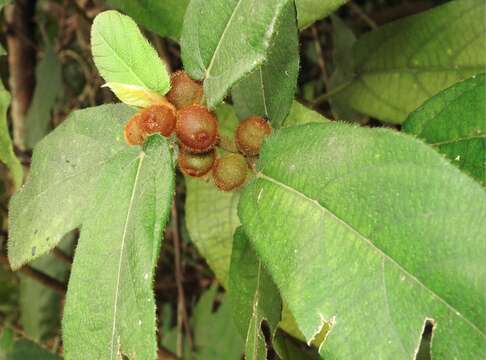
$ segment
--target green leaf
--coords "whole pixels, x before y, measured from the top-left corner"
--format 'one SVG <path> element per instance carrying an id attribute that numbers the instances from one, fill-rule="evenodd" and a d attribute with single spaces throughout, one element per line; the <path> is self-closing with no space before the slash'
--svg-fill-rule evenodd
<path id="1" fill-rule="evenodd" d="M 484 306 L 486 290 L 486 196 L 480 185 L 457 169 L 430 147 L 415 139 L 390 130 L 352 127 L 343 123 L 312 124 L 280 130 L 265 142 L 257 168 L 257 177 L 244 191 L 240 199 L 239 213 L 244 229 L 256 251 L 274 280 L 306 339 L 309 343 L 328 321 L 333 325 L 320 352 L 324 357 L 345 359 L 412 358 L 418 348 L 425 320 L 430 319 L 435 323 L 431 354 L 436 358 L 480 359 L 486 355 L 485 338 L 486 319 Z"/>
<path id="2" fill-rule="evenodd" d="M 303 29 L 309 26 L 316 21 L 321 19 L 327 16 L 348 0 L 295 0 L 296 5 L 297 9 L 298 23 L 300 29 Z"/>
<path id="3" fill-rule="evenodd" d="M 213 286 L 214 287 L 205 293 L 198 302 L 194 309 L 194 313 L 191 322 L 195 337 L 197 351 L 194 357 L 195 360 L 232 359 L 236 360 L 241 359 L 241 355 L 243 351 L 244 345 L 232 320 L 232 309 L 226 297 L 221 300 L 222 303 L 215 313 L 213 310 L 217 287 Z"/>
<path id="4" fill-rule="evenodd" d="M 94 61 L 99 72 L 106 82 L 112 82 L 140 86 L 163 95 L 169 91 L 170 85 L 170 79 L 164 63 L 160 59 L 156 51 L 143 36 L 136 24 L 132 19 L 115 11 L 111 10 L 100 13 L 94 20 L 91 32 L 91 46 Z"/>
<path id="5" fill-rule="evenodd" d="M 60 325 L 61 296 L 53 290 L 25 275 L 19 274 L 20 279 L 19 290 L 19 297 L 20 317 L 19 321 L 26 336 L 37 341 L 43 341 L 59 333 Z M 30 266 L 58 280 L 63 283 L 67 282 L 69 267 L 66 263 L 61 261 L 52 254 L 45 254 L 31 263 Z M 69 233 L 64 238 L 59 245 L 60 250 L 68 254 L 72 248 L 74 237 L 73 233 Z"/>
<path id="6" fill-rule="evenodd" d="M 193 309 L 193 314 L 190 320 L 190 325 L 193 330 L 195 351 L 190 352 L 190 347 L 186 340 L 184 347 L 184 359 L 195 360 L 212 360 L 216 359 L 233 360 L 239 360 L 243 351 L 244 345 L 231 317 L 231 307 L 226 297 L 218 299 L 217 286 L 213 286 L 203 293 Z M 162 344 L 173 352 L 176 352 L 178 331 L 175 326 L 166 333 L 162 333 Z M 220 305 L 216 311 L 213 311 L 216 299 Z"/>
<path id="7" fill-rule="evenodd" d="M 239 192 L 222 192 L 218 190 L 212 181 L 205 181 L 201 179 L 186 177 L 186 189 L 187 193 L 185 206 L 187 227 L 189 232 L 190 238 L 215 274 L 218 280 L 226 287 L 227 285 L 231 254 L 232 250 L 232 239 L 235 229 L 239 224 L 239 220 L 237 214 L 237 206 L 239 198 Z"/>
<path id="8" fill-rule="evenodd" d="M 15 321 L 17 317 L 18 307 L 18 297 L 19 287 L 18 280 L 15 274 L 6 266 L 0 266 L 0 312 L 7 315 L 5 319 L 3 319 L 4 325 L 12 321 Z"/>
<path id="9" fill-rule="evenodd" d="M 328 94 L 334 91 L 339 91 L 339 87 L 351 80 L 353 76 L 354 60 L 352 50 L 356 41 L 356 37 L 350 28 L 336 15 L 331 15 L 332 24 L 333 26 L 332 39 L 334 47 L 333 61 L 335 68 L 330 78 L 329 89 Z M 365 116 L 358 113 L 350 107 L 346 98 L 342 97 L 330 97 L 329 101 L 334 118 L 348 121 L 361 122 Z"/>
<path id="10" fill-rule="evenodd" d="M 402 128 L 405 132 L 416 135 L 431 145 L 451 160 L 456 165 L 482 183 L 485 184 L 485 155 L 486 117 L 485 108 L 486 104 L 485 75 L 483 74 L 456 84 L 441 92 L 427 101 L 418 109 L 409 116 Z"/>
<path id="11" fill-rule="evenodd" d="M 276 28 L 275 24 L 283 13 L 285 6 L 291 0 L 269 0 L 265 1 L 243 0 L 192 0 L 186 11 L 181 39 L 182 57 L 185 69 L 193 78 L 204 81 L 205 100 L 209 107 L 213 108 L 220 103 L 233 84 L 258 67 L 266 59 L 267 51 Z"/>
<path id="12" fill-rule="evenodd" d="M 51 112 L 62 89 L 62 70 L 61 65 L 56 55 L 49 46 L 46 50 L 43 58 L 36 67 L 36 85 L 33 96 L 32 101 L 26 116 L 26 144 L 30 149 L 50 131 L 52 127 L 51 120 Z"/>
<path id="13" fill-rule="evenodd" d="M 312 110 L 307 107 L 296 101 L 293 101 L 290 111 L 288 115 L 283 124 L 284 127 L 288 127 L 300 125 L 308 123 L 312 123 L 314 122 L 321 123 L 325 123 L 331 121 L 320 114 Z"/>
<path id="14" fill-rule="evenodd" d="M 281 359 L 290 360 L 318 360 L 319 356 L 313 348 L 304 350 L 303 346 L 287 335 L 285 335 L 282 331 L 278 330 L 276 334 L 272 345 L 277 353 Z"/>
<path id="15" fill-rule="evenodd" d="M 10 104 L 11 97 L 7 90 L 4 87 L 0 80 L 0 161 L 6 165 L 10 171 L 15 185 L 18 189 L 21 186 L 23 177 L 23 169 L 13 150 L 12 140 L 11 139 L 9 133 L 7 121 L 7 111 Z"/>
<path id="16" fill-rule="evenodd" d="M 295 92 L 299 68 L 299 54 L 298 33 L 296 19 L 295 6 L 293 2 L 288 2 L 283 10 L 278 22 L 265 63 L 259 67 L 239 82 L 232 90 L 233 103 L 238 116 L 243 119 L 252 115 L 258 115 L 263 116 L 270 120 L 274 128 L 279 128 L 289 112 Z"/>
<path id="17" fill-rule="evenodd" d="M 238 152 L 235 140 L 235 135 L 239 122 L 235 111 L 233 106 L 223 103 L 222 103 L 214 110 L 219 124 L 220 146 L 227 151 Z"/>
<path id="18" fill-rule="evenodd" d="M 282 305 L 279 292 L 263 265 L 254 252 L 242 228 L 240 226 L 234 235 L 234 239 L 230 271 L 229 288 L 229 299 L 235 320 L 241 334 L 245 341 L 245 359 L 250 360 L 267 359 L 267 351 L 265 337 L 261 329 L 262 323 L 266 319 L 273 338 L 281 317 Z"/>
<path id="19" fill-rule="evenodd" d="M 428 11 L 396 21 L 366 34 L 356 42 L 353 48 L 354 67 L 352 74 L 347 74 L 342 79 L 352 78 L 334 86 L 340 88 L 340 92 L 334 97 L 335 101 L 347 102 L 354 110 L 390 123 L 402 123 L 408 115 L 427 99 L 458 81 L 484 71 L 486 60 L 484 53 L 484 44 L 486 40 L 486 32 L 484 19 L 485 5 L 484 0 L 468 0 L 466 1 L 452 1 Z"/>
<path id="20" fill-rule="evenodd" d="M 0 360 L 61 360 L 61 358 L 51 353 L 32 341 L 25 339 L 15 340 L 13 332 L 10 328 L 4 327 L 0 335 Z"/>
<path id="21" fill-rule="evenodd" d="M 124 12 L 131 17 L 138 23 L 145 27 L 149 30 L 163 37 L 167 36 L 175 39 L 179 38 L 185 12 L 189 0 L 166 0 L 162 1 L 144 0 L 108 0 L 108 3 L 113 7 Z"/>
<path id="22" fill-rule="evenodd" d="M 80 354 L 89 359 L 121 359 L 121 353 L 130 358 L 155 359 L 157 350 L 155 304 L 152 287 L 154 272 L 164 228 L 170 209 L 174 188 L 174 172 L 171 158 L 172 154 L 165 138 L 156 135 L 149 138 L 141 152 L 135 156 L 132 152 L 120 152 L 102 171 L 100 180 L 93 192 L 93 200 L 96 205 L 84 222 L 71 273 L 63 321 L 63 334 L 66 357 L 73 358 Z M 96 296 L 92 295 L 96 288 Z"/>
<path id="23" fill-rule="evenodd" d="M 125 105 L 107 105 L 73 112 L 62 124 L 37 144 L 33 156 L 31 169 L 25 185 L 11 198 L 9 211 L 10 221 L 8 254 L 11 266 L 15 269 L 47 252 L 55 246 L 65 234 L 81 225 L 90 212 L 90 208 L 97 205 L 94 200 L 94 193 L 104 168 L 120 158 L 136 158 L 139 153 L 138 147 L 128 147 L 123 138 L 123 124 L 136 112 Z"/>

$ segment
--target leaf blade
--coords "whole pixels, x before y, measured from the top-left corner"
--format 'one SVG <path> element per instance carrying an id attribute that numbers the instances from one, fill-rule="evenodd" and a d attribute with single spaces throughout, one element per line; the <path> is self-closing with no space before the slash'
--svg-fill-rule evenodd
<path id="1" fill-rule="evenodd" d="M 267 359 L 267 351 L 265 337 L 261 329 L 262 323 L 266 319 L 273 339 L 283 310 L 279 292 L 271 278 L 254 252 L 242 228 L 240 226 L 235 233 L 230 270 L 229 289 L 229 299 L 235 320 L 242 336 L 245 340 L 245 359 Z"/>
<path id="2" fill-rule="evenodd" d="M 168 36 L 175 39 L 179 38 L 185 12 L 189 0 L 167 0 L 163 2 L 151 1 L 149 2 L 141 0 L 109 0 L 110 5 L 122 11 L 123 11 L 133 18 L 138 23 L 144 26 L 149 30 L 154 32 L 163 37 Z"/>
<path id="3" fill-rule="evenodd" d="M 18 159 L 15 155 L 11 138 L 10 139 L 7 121 L 7 111 L 10 104 L 11 97 L 10 95 L 1 82 L 0 83 L 0 160 L 9 168 L 16 188 L 18 188 L 22 185 L 23 173 L 23 169 Z"/>
<path id="4" fill-rule="evenodd" d="M 24 186 L 12 197 L 9 206 L 10 229 L 9 233 L 8 254 L 11 266 L 15 269 L 45 253 L 57 244 L 65 234 L 79 226 L 82 222 L 90 206 L 93 193 L 103 167 L 111 158 L 122 153 L 137 154 L 137 149 L 127 147 L 123 138 L 122 125 L 135 111 L 123 105 L 106 105 L 97 108 L 75 111 L 53 132 L 39 142 L 33 155 L 31 170 Z M 98 124 L 94 124 L 92 119 L 98 120 Z M 42 210 L 47 208 L 51 210 L 47 212 Z"/>
<path id="5" fill-rule="evenodd" d="M 45 52 L 44 56 L 36 68 L 36 85 L 33 96 L 32 101 L 26 116 L 27 131 L 26 136 L 26 145 L 31 149 L 36 145 L 38 141 L 44 137 L 52 128 L 51 121 L 51 112 L 62 89 L 62 70 L 61 65 L 52 48 L 48 47 Z"/>
<path id="6" fill-rule="evenodd" d="M 343 88 L 334 98 L 338 101 L 345 101 L 356 111 L 379 119 L 383 121 L 398 124 L 403 123 L 407 116 L 427 99 L 456 82 L 467 78 L 484 70 L 485 60 L 483 45 L 486 38 L 483 17 L 485 3 L 480 0 L 451 2 L 422 13 L 393 22 L 366 34 L 357 41 L 353 48 L 354 66 L 353 73 L 343 75 L 343 82 L 334 86 Z"/>
<path id="7" fill-rule="evenodd" d="M 348 0 L 331 0 L 327 1 L 313 0 L 295 0 L 296 4 L 298 17 L 298 21 L 299 29 L 304 29 L 309 26 L 316 21 L 320 19 L 324 18 L 346 2 Z"/>
<path id="8" fill-rule="evenodd" d="M 265 143 L 259 170 L 264 173 L 244 191 L 239 208 L 239 214 L 245 230 L 278 286 L 283 297 L 308 341 L 321 329 L 327 319 L 333 325 L 321 352 L 326 356 L 370 358 L 396 356 L 412 356 L 418 346 L 424 321 L 427 317 L 437 321 L 432 349 L 436 356 L 455 354 L 464 358 L 475 358 L 485 354 L 484 342 L 485 334 L 477 330 L 484 328 L 485 314 L 480 305 L 484 299 L 484 253 L 479 249 L 486 249 L 483 216 L 486 212 L 484 192 L 475 182 L 462 174 L 425 145 L 409 138 L 389 131 L 354 128 L 343 124 L 312 125 L 286 129 Z M 450 304 L 452 309 L 429 293 L 419 282 Z M 430 257 L 441 262 L 442 267 L 429 266 Z M 465 215 L 464 200 L 472 209 Z M 278 161 L 272 159 L 269 153 L 279 153 Z M 459 249 L 456 239 L 467 239 Z M 426 199 L 430 199 L 434 205 L 428 205 Z"/>
<path id="9" fill-rule="evenodd" d="M 299 68 L 298 32 L 297 28 L 295 6 L 292 1 L 285 5 L 280 18 L 276 26 L 277 30 L 272 38 L 266 61 L 255 70 L 237 83 L 232 90 L 233 105 L 240 119 L 255 115 L 263 116 L 270 120 L 274 128 L 278 128 L 288 115 L 295 93 Z"/>
<path id="10" fill-rule="evenodd" d="M 170 151 L 165 139 L 159 136 L 152 136 L 138 157 L 124 156 L 108 165 L 104 179 L 98 186 L 96 198 L 99 205 L 96 217 L 92 217 L 84 223 L 69 285 L 63 325 L 66 354 L 82 353 L 91 358 L 119 358 L 121 353 L 130 357 L 155 358 L 157 347 L 155 333 L 155 302 L 152 287 L 152 282 L 164 226 L 168 218 L 174 187 L 173 170 Z M 91 296 L 90 290 L 94 284 L 99 291 L 96 297 Z"/>
<path id="11" fill-rule="evenodd" d="M 155 50 L 143 36 L 135 23 L 128 17 L 113 10 L 109 10 L 99 14 L 95 19 L 91 31 L 91 46 L 94 61 L 99 72 L 106 82 L 112 82 L 140 86 L 164 95 L 170 89 L 170 79 L 165 66 L 158 56 Z M 118 36 L 123 33 L 123 37 Z"/>
<path id="12" fill-rule="evenodd" d="M 424 140 L 450 159 L 452 163 L 459 167 L 479 181 L 484 184 L 485 180 L 485 171 L 484 167 L 485 157 L 485 148 L 484 143 L 486 136 L 486 115 L 484 111 L 486 94 L 485 85 L 485 76 L 483 74 L 458 83 L 443 91 L 427 101 L 418 109 L 409 116 L 403 125 L 403 130 L 407 133 L 415 135 Z"/>
<path id="13" fill-rule="evenodd" d="M 233 0 L 229 1 L 217 0 L 204 1 L 196 0 L 190 3 L 186 12 L 181 38 L 182 58 L 185 69 L 193 78 L 204 81 L 205 97 L 208 107 L 213 108 L 220 103 L 233 84 L 254 69 L 264 61 L 274 30 L 274 24 L 288 0 L 274 0 L 263 2 L 259 2 L 251 0 Z M 247 33 L 242 29 L 250 29 Z"/>

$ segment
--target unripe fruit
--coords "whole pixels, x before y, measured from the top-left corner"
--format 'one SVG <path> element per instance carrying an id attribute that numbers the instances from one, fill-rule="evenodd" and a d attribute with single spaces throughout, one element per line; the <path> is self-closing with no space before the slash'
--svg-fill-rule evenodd
<path id="1" fill-rule="evenodd" d="M 236 131 L 236 135 L 235 140 L 239 151 L 248 156 L 255 156 L 259 154 L 262 143 L 266 136 L 270 135 L 272 130 L 270 125 L 264 118 L 257 116 L 251 116 L 240 123 Z"/>
<path id="2" fill-rule="evenodd" d="M 180 153 L 179 152 L 178 163 L 180 168 L 183 173 L 189 176 L 195 177 L 199 177 L 203 176 L 209 172 L 212 168 L 216 158 L 214 149 L 207 153 L 192 153 L 182 149 Z"/>
<path id="3" fill-rule="evenodd" d="M 182 146 L 189 151 L 197 153 L 206 152 L 212 149 L 218 141 L 218 124 L 215 116 L 205 107 L 198 105 L 192 105 L 177 112 L 176 134 Z"/>
<path id="4" fill-rule="evenodd" d="M 230 154 L 224 156 L 217 160 L 213 167 L 212 173 L 214 182 L 219 189 L 223 191 L 230 191 L 242 185 L 245 181 L 247 174 L 248 166 L 244 157 L 240 154 Z"/>
<path id="5" fill-rule="evenodd" d="M 199 82 L 195 81 L 188 76 L 186 72 L 182 71 L 177 71 L 171 75 L 171 88 L 167 95 L 166 95 L 168 99 L 177 109 L 181 109 L 188 106 L 196 104 L 200 104 L 203 96 L 203 86 Z"/>
<path id="6" fill-rule="evenodd" d="M 129 119 L 124 128 L 124 136 L 125 140 L 128 145 L 142 145 L 144 141 L 144 134 L 140 126 L 140 112 Z"/>
<path id="7" fill-rule="evenodd" d="M 158 133 L 166 137 L 171 135 L 174 130 L 176 123 L 176 117 L 175 110 L 172 106 L 163 104 L 156 104 L 144 109 L 140 112 L 139 121 L 140 127 L 145 135 L 149 135 L 153 134 Z"/>

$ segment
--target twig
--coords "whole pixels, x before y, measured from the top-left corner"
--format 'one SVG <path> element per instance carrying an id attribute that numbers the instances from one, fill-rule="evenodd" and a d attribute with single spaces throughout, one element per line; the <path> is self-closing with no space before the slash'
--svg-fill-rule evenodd
<path id="1" fill-rule="evenodd" d="M 186 310 L 185 299 L 183 285 L 183 271 L 181 261 L 181 257 L 180 240 L 178 226 L 178 216 L 177 211 L 176 202 L 175 200 L 172 209 L 172 235 L 174 246 L 175 276 L 178 294 L 177 313 L 177 327 L 178 331 L 177 342 L 177 356 L 181 357 L 183 352 L 182 333 L 183 327 L 185 328 L 188 341 L 191 349 L 193 347 L 193 343 Z"/>
<path id="2" fill-rule="evenodd" d="M 346 4 L 351 8 L 351 10 L 355 13 L 372 29 L 377 29 L 378 27 L 374 20 L 369 17 L 362 9 L 360 9 L 362 8 L 352 1 L 350 1 Z"/>
<path id="3" fill-rule="evenodd" d="M 73 260 L 72 257 L 71 257 L 58 248 L 56 247 L 55 246 L 52 250 L 52 255 L 64 262 L 70 265 L 72 265 Z"/>
<path id="4" fill-rule="evenodd" d="M 179 360 L 182 359 L 167 349 L 165 348 L 159 348 L 158 352 L 158 356 L 157 359 L 160 360 Z"/>
<path id="5" fill-rule="evenodd" d="M 46 274 L 27 265 L 25 265 L 17 270 L 22 273 L 57 292 L 61 295 L 64 296 L 66 292 L 66 285 L 54 278 Z M 0 255 L 0 263 L 10 266 L 8 259 L 5 255 Z"/>
<path id="6" fill-rule="evenodd" d="M 25 139 L 26 131 L 25 116 L 28 110 L 34 90 L 35 78 L 36 49 L 28 43 L 34 43 L 34 24 L 33 19 L 36 5 L 36 1 L 32 0 L 18 0 L 6 8 L 5 15 L 7 26 L 9 30 L 7 33 L 8 59 L 10 74 L 9 81 L 12 98 L 11 112 L 13 129 L 14 141 L 15 146 L 22 150 L 26 149 Z"/>

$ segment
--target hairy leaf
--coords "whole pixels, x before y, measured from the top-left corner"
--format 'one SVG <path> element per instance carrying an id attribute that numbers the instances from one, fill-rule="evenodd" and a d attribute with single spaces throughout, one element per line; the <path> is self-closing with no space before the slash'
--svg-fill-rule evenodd
<path id="1" fill-rule="evenodd" d="M 163 37 L 168 36 L 176 39 L 180 36 L 180 32 L 182 27 L 183 19 L 189 0 L 166 0 L 162 1 L 158 0 L 107 0 L 110 5 L 124 12 L 135 20 L 139 24 Z"/>
<path id="2" fill-rule="evenodd" d="M 15 269 L 47 252 L 55 246 L 65 234 L 81 225 L 86 217 L 90 215 L 90 208 L 97 205 L 94 201 L 94 193 L 104 168 L 112 162 L 124 157 L 136 158 L 139 152 L 138 148 L 127 146 L 123 138 L 123 125 L 135 111 L 124 105 L 106 105 L 74 112 L 59 127 L 38 143 L 34 152 L 30 172 L 25 185 L 11 198 L 9 213 L 10 224 L 8 253 L 11 266 Z"/>
<path id="3" fill-rule="evenodd" d="M 359 128 L 339 123 L 305 125 L 281 130 L 265 142 L 257 168 L 258 176 L 244 191 L 240 200 L 239 213 L 245 232 L 274 280 L 306 339 L 311 342 L 328 320 L 332 326 L 320 354 L 327 358 L 412 358 L 417 350 L 425 321 L 430 318 L 435 324 L 431 355 L 440 358 L 480 359 L 485 356 L 485 334 L 486 320 L 484 304 L 486 291 L 486 196 L 480 185 L 450 164 L 438 153 L 420 141 L 390 130 Z"/>
<path id="4" fill-rule="evenodd" d="M 192 0 L 186 11 L 181 39 L 182 57 L 185 69 L 193 78 L 204 81 L 205 99 L 208 106 L 213 108 L 220 103 L 233 84 L 258 67 L 266 58 L 273 34 L 276 30 L 276 24 L 286 5 L 291 0 Z"/>
<path id="5" fill-rule="evenodd" d="M 327 16 L 348 0 L 295 0 L 297 10 L 298 24 L 300 29 L 304 29 L 316 21 L 321 19 Z"/>
<path id="6" fill-rule="evenodd" d="M 94 190 L 93 199 L 97 205 L 83 224 L 70 279 L 63 321 L 63 332 L 66 355 L 72 358 L 81 353 L 84 357 L 92 359 L 121 359 L 121 353 L 131 358 L 152 359 L 156 356 L 157 346 L 156 335 L 155 302 L 152 288 L 153 276 L 164 228 L 170 209 L 174 187 L 172 156 L 165 138 L 156 135 L 149 138 L 135 158 L 132 153 L 120 153 L 103 169 L 100 181 Z M 96 288 L 96 296 L 92 295 Z"/>
<path id="7" fill-rule="evenodd" d="M 320 114 L 312 110 L 307 107 L 296 101 L 293 101 L 290 111 L 288 115 L 283 124 L 284 127 L 288 127 L 310 123 L 316 122 L 321 123 L 329 122 L 330 120 L 326 118 Z"/>
<path id="8" fill-rule="evenodd" d="M 7 121 L 7 111 L 10 104 L 11 97 L 7 90 L 4 87 L 2 82 L 0 80 L 0 161 L 4 163 L 7 166 L 11 173 L 12 178 L 16 187 L 18 188 L 22 185 L 23 169 L 13 150 L 12 140 L 11 139 L 9 133 Z"/>
<path id="9" fill-rule="evenodd" d="M 100 13 L 94 20 L 91 32 L 91 47 L 94 61 L 99 72 L 106 82 L 110 82 L 140 86 L 164 95 L 170 89 L 170 79 L 164 63 L 160 59 L 156 51 L 143 36 L 135 23 L 132 19 L 113 10 Z"/>
<path id="10" fill-rule="evenodd" d="M 408 115 L 427 99 L 458 81 L 484 71 L 486 60 L 484 45 L 486 41 L 486 32 L 484 19 L 485 5 L 484 0 L 463 0 L 450 2 L 420 14 L 396 21 L 366 34 L 355 43 L 353 50 L 354 65 L 352 74 L 344 74 L 342 84 L 335 84 L 335 91 L 339 87 L 340 91 L 334 96 L 335 101 L 347 102 L 354 110 L 390 123 L 402 123 Z"/>
<path id="11" fill-rule="evenodd" d="M 263 116 L 270 120 L 274 128 L 279 128 L 289 112 L 295 92 L 299 68 L 299 57 L 298 34 L 296 20 L 295 6 L 293 2 L 287 2 L 275 27 L 277 28 L 271 41 L 267 59 L 263 64 L 239 82 L 232 90 L 233 103 L 238 116 L 242 119 L 252 115 L 258 115 Z"/>
<path id="12" fill-rule="evenodd" d="M 195 244 L 201 254 L 206 260 L 220 282 L 226 287 L 227 283 L 233 240 L 233 235 L 240 222 L 237 215 L 237 207 L 240 191 L 226 192 L 219 191 L 212 182 L 186 177 L 186 187 L 187 193 L 185 206 L 187 227 L 191 239 Z M 284 126 L 292 126 L 309 122 L 322 122 L 329 121 L 319 114 L 294 101 L 289 114 L 284 122 Z M 215 110 L 220 123 L 222 139 L 228 139 L 233 136 L 238 121 L 230 105 L 221 105 Z"/>
<path id="13" fill-rule="evenodd" d="M 62 70 L 61 65 L 56 55 L 51 48 L 47 48 L 44 57 L 38 64 L 36 68 L 36 85 L 33 96 L 32 101 L 26 116 L 26 145 L 32 149 L 36 144 L 40 140 L 52 129 L 51 120 L 51 112 L 62 89 Z"/>
<path id="14" fill-rule="evenodd" d="M 409 116 L 403 127 L 404 132 L 416 135 L 424 140 L 450 159 L 454 165 L 455 164 L 479 181 L 484 184 L 485 180 L 485 150 L 486 128 L 486 115 L 485 108 L 486 104 L 485 75 L 483 74 L 456 84 L 433 97 Z"/>
<path id="15" fill-rule="evenodd" d="M 229 283 L 229 298 L 235 320 L 241 334 L 245 340 L 245 359 L 250 360 L 267 359 L 267 351 L 265 338 L 261 328 L 262 322 L 266 319 L 273 338 L 279 322 L 282 310 L 282 305 L 279 292 L 263 265 L 254 252 L 241 226 L 236 232 L 234 238 Z"/>

